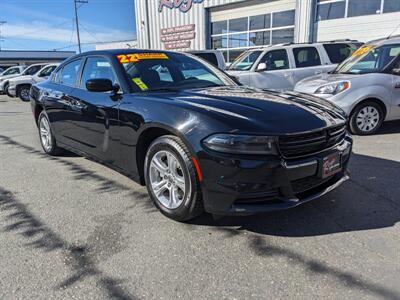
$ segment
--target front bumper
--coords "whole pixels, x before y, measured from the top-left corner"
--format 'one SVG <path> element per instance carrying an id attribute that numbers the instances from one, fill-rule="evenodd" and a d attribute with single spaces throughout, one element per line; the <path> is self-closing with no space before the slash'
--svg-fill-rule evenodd
<path id="1" fill-rule="evenodd" d="M 278 157 L 272 157 L 262 160 L 257 160 L 245 158 L 239 158 L 225 157 L 204 152 L 199 156 L 203 178 L 202 187 L 204 207 L 207 212 L 222 215 L 246 215 L 292 208 L 325 195 L 349 179 L 347 167 L 352 147 L 352 138 L 348 135 L 341 143 L 325 151 L 299 159 L 290 159 L 286 160 Z M 321 166 L 323 158 L 335 152 L 340 152 L 342 159 L 342 171 L 325 179 L 321 178 Z"/>

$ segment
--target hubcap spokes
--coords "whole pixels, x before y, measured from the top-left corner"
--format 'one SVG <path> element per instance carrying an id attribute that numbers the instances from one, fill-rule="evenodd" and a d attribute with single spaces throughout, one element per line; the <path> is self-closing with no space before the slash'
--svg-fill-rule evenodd
<path id="1" fill-rule="evenodd" d="M 168 209 L 174 209 L 180 206 L 184 200 L 186 189 L 186 182 L 182 166 L 176 157 L 170 151 L 158 151 L 153 157 L 150 164 L 150 173 L 149 175 L 151 187 L 159 202 Z"/>
<path id="2" fill-rule="evenodd" d="M 29 91 L 25 89 L 23 89 L 20 93 L 21 98 L 24 100 L 29 100 Z"/>
<path id="3" fill-rule="evenodd" d="M 52 147 L 51 135 L 50 126 L 46 118 L 43 117 L 40 121 L 40 127 L 39 127 L 41 139 L 42 144 L 46 151 L 50 151 Z"/>
<path id="4" fill-rule="evenodd" d="M 380 120 L 380 116 L 378 111 L 375 107 L 369 106 L 367 106 L 360 110 L 360 111 L 357 116 L 356 121 L 357 127 L 361 130 L 365 132 L 367 132 L 371 131 L 376 128 Z"/>

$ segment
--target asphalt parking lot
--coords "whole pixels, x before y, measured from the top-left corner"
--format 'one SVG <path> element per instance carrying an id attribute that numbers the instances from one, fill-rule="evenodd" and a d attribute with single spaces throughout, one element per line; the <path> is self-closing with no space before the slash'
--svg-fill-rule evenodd
<path id="1" fill-rule="evenodd" d="M 352 179 L 339 189 L 319 200 L 291 210 L 249 217 L 225 218 L 215 221 L 210 215 L 205 215 L 188 224 L 177 223 L 161 215 L 149 202 L 146 190 L 120 174 L 84 158 L 73 155 L 51 158 L 42 153 L 28 103 L 0 96 L 0 299 L 275 299 L 400 299 L 400 122 L 387 123 L 377 136 L 355 137 L 354 153 L 350 167 Z"/>

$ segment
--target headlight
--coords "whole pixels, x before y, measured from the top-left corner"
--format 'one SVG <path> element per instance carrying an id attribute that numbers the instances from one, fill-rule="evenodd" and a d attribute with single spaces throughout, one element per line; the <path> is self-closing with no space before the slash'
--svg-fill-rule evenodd
<path id="1" fill-rule="evenodd" d="M 346 90 L 350 87 L 350 82 L 346 81 L 342 82 L 338 82 L 324 85 L 318 88 L 315 92 L 315 94 L 330 94 L 335 95 L 342 92 Z"/>
<path id="2" fill-rule="evenodd" d="M 277 138 L 269 136 L 255 136 L 243 135 L 221 134 L 215 134 L 205 139 L 203 143 L 206 147 L 212 150 L 225 153 L 236 154 L 245 154 L 266 155 L 270 155 L 277 154 L 276 143 Z"/>

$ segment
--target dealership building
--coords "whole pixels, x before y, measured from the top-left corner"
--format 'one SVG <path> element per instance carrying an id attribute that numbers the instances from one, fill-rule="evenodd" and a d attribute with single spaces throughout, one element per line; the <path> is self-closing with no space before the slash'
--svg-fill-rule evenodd
<path id="1" fill-rule="evenodd" d="M 299 43 L 345 39 L 357 40 L 363 42 L 388 36 L 394 33 L 400 33 L 400 0 L 135 0 L 135 6 L 138 48 L 177 50 L 193 50 L 216 49 L 223 51 L 226 61 L 230 62 L 246 49 L 276 44 L 293 43 Z"/>

